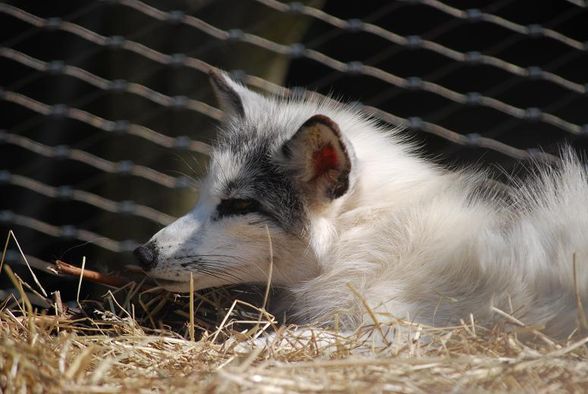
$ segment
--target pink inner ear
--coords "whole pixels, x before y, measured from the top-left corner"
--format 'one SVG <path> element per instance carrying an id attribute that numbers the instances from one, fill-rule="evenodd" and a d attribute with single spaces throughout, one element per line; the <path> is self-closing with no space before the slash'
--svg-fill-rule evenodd
<path id="1" fill-rule="evenodd" d="M 334 147 L 330 144 L 326 144 L 318 150 L 314 152 L 312 157 L 313 165 L 314 178 L 321 176 L 331 169 L 337 169 L 339 160 L 337 156 L 337 152 Z"/>

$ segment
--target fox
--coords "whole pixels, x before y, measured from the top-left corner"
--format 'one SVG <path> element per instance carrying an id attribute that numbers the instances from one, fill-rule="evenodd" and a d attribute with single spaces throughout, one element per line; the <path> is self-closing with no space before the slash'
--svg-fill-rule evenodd
<path id="1" fill-rule="evenodd" d="M 350 330 L 372 323 L 375 316 L 382 324 L 400 319 L 436 327 L 449 326 L 474 316 L 478 323 L 492 326 L 509 317 L 560 339 L 586 330 L 588 283 L 588 193 L 587 168 L 571 148 L 564 148 L 556 164 L 532 163 L 529 177 L 498 184 L 492 183 L 488 171 L 478 168 L 453 169 L 441 166 L 421 155 L 419 146 L 400 129 L 387 127 L 354 105 L 311 94 L 292 96 L 265 96 L 232 79 L 226 72 L 216 70 L 209 72 L 211 84 L 224 115 L 210 157 L 206 175 L 200 182 L 198 200 L 195 207 L 133 251 L 144 271 L 162 287 L 173 292 L 189 292 L 192 276 L 194 290 L 237 284 L 266 284 L 286 290 L 289 322 Z"/>

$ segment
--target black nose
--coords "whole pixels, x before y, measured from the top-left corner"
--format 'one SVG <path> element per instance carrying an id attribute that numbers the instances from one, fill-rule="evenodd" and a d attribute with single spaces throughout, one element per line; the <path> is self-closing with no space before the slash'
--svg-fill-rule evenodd
<path id="1" fill-rule="evenodd" d="M 138 260 L 141 265 L 145 270 L 149 270 L 156 266 L 157 254 L 153 245 L 147 242 L 147 244 L 140 246 L 135 249 L 133 253 Z"/>

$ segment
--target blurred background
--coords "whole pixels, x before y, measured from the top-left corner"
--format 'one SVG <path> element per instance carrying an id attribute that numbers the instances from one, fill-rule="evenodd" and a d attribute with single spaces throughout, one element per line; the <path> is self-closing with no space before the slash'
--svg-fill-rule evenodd
<path id="1" fill-rule="evenodd" d="M 2 245 L 10 228 L 33 263 L 61 258 L 78 266 L 86 255 L 88 268 L 112 272 L 134 261 L 129 251 L 193 205 L 199 195 L 191 180 L 202 173 L 221 116 L 205 74 L 211 66 L 230 71 L 233 77 L 262 93 L 287 95 L 307 88 L 339 99 L 361 103 L 366 111 L 390 126 L 404 126 L 413 139 L 423 145 L 424 154 L 447 166 L 489 165 L 513 171 L 530 158 L 549 161 L 565 141 L 584 153 L 588 136 L 588 9 L 585 0 L 452 0 L 358 1 L 312 0 L 291 3 L 274 0 L 110 0 L 104 1 L 64 0 L 56 1 L 5 1 L 0 4 L 0 231 Z M 7 262 L 26 279 L 28 274 L 14 242 L 9 243 Z M 70 288 L 69 298 L 76 292 L 70 281 L 39 274 L 47 289 Z M 12 287 L 3 274 L 0 286 Z"/>

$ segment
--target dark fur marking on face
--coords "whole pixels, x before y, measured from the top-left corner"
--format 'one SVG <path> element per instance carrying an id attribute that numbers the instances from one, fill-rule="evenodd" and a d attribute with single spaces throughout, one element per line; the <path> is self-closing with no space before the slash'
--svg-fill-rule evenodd
<path id="1" fill-rule="evenodd" d="M 243 215 L 251 213 L 257 213 L 261 211 L 259 202 L 253 199 L 247 199 L 231 198 L 222 200 L 220 204 L 217 207 L 217 218 L 232 216 Z"/>
<path id="2" fill-rule="evenodd" d="M 288 144 L 284 144 L 282 147 L 282 153 L 286 159 L 291 159 L 292 155 L 292 152 L 290 147 Z"/>
<path id="3" fill-rule="evenodd" d="M 272 152 L 279 147 L 271 136 L 261 136 L 254 132 L 247 133 L 243 132 L 222 140 L 220 147 L 227 150 L 240 162 L 241 170 L 238 176 L 234 179 L 228 180 L 223 190 L 225 195 L 253 199 L 259 203 L 259 213 L 278 225 L 286 231 L 294 233 L 299 233 L 303 227 L 305 214 L 304 207 L 290 177 L 285 174 L 281 168 L 272 161 Z M 246 197 L 240 195 L 240 190 L 246 190 Z"/>

